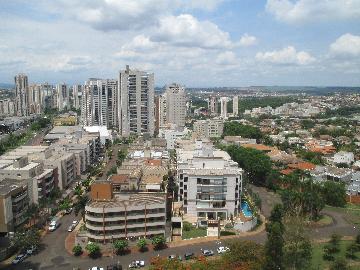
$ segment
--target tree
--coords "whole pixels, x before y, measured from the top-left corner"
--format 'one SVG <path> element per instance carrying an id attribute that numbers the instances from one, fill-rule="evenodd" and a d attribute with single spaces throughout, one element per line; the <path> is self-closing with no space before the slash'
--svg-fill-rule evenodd
<path id="1" fill-rule="evenodd" d="M 94 243 L 88 243 L 85 248 L 87 250 L 89 257 L 94 258 L 99 257 L 101 255 L 100 250 L 100 246 L 98 244 Z"/>
<path id="2" fill-rule="evenodd" d="M 70 208 L 71 206 L 71 202 L 69 198 L 65 198 L 60 204 L 60 210 L 66 210 Z"/>
<path id="3" fill-rule="evenodd" d="M 274 207 L 269 218 L 269 222 L 266 226 L 267 236 L 267 240 L 265 244 L 265 262 L 264 269 L 267 270 L 280 269 L 284 269 L 283 262 L 283 256 L 284 240 L 283 236 L 284 230 L 284 226 L 282 222 L 283 216 L 283 209 L 282 205 L 278 204 L 274 206 Z"/>
<path id="4" fill-rule="evenodd" d="M 262 152 L 254 149 L 241 147 L 235 145 L 231 145 L 226 148 L 226 150 L 234 161 L 238 163 L 240 167 L 241 167 L 246 171 L 246 175 L 251 182 L 257 185 L 265 186 L 267 177 L 271 171 L 272 164 L 270 158 Z"/>
<path id="5" fill-rule="evenodd" d="M 264 250 L 263 246 L 253 242 L 249 241 L 243 241 L 236 239 L 226 241 L 226 246 L 230 247 L 230 251 L 222 255 L 220 267 L 216 269 L 245 269 L 262 270 L 264 265 L 265 256 L 264 255 Z"/>
<path id="6" fill-rule="evenodd" d="M 33 247 L 37 248 L 39 246 L 40 242 L 40 235 L 39 231 L 34 228 L 23 231 L 20 231 L 16 232 L 13 239 L 12 240 L 13 245 L 20 250 L 24 250 Z"/>
<path id="7" fill-rule="evenodd" d="M 156 236 L 152 238 L 152 244 L 154 247 L 154 249 L 161 249 L 166 244 L 166 240 L 164 236 L 160 235 L 162 236 Z"/>
<path id="8" fill-rule="evenodd" d="M 349 269 L 346 261 L 344 258 L 337 258 L 331 265 L 329 269 L 332 270 L 347 270 Z"/>
<path id="9" fill-rule="evenodd" d="M 26 216 L 29 220 L 29 225 L 32 226 L 35 224 L 37 219 L 38 219 L 40 211 L 39 206 L 33 203 L 32 204 L 31 203 L 26 211 L 25 217 Z"/>
<path id="10" fill-rule="evenodd" d="M 72 251 L 75 257 L 76 256 L 80 256 L 83 252 L 82 247 L 78 244 L 74 246 L 72 250 Z"/>
<path id="11" fill-rule="evenodd" d="M 325 260 L 333 260 L 335 259 L 334 254 L 338 253 L 340 250 L 340 242 L 341 236 L 340 236 L 336 234 L 332 234 L 331 238 L 328 244 L 324 246 L 324 254 L 323 256 Z"/>
<path id="12" fill-rule="evenodd" d="M 78 197 L 77 201 L 74 205 L 74 212 L 77 217 L 79 213 L 80 213 L 84 220 L 85 208 L 85 207 L 88 201 L 88 197 L 85 195 L 81 195 L 83 196 Z"/>
<path id="13" fill-rule="evenodd" d="M 107 173 L 107 176 L 109 176 L 113 174 L 116 174 L 117 172 L 117 166 L 114 165 L 114 167 L 113 165 Z"/>
<path id="14" fill-rule="evenodd" d="M 284 243 L 284 264 L 287 269 L 309 269 L 312 253 L 312 249 L 310 240 L 305 230 L 306 226 L 302 217 L 300 216 L 294 216 L 285 218 L 285 224 Z"/>
<path id="15" fill-rule="evenodd" d="M 128 248 L 128 241 L 126 240 L 118 240 L 114 242 L 114 249 L 115 249 L 117 254 L 121 254 L 125 252 Z"/>
<path id="16" fill-rule="evenodd" d="M 358 244 L 357 246 L 356 242 L 354 242 L 350 244 L 346 249 L 346 257 L 350 259 L 354 259 L 353 260 L 357 258 L 356 253 L 356 252 L 360 250 L 359 249 Z"/>
<path id="17" fill-rule="evenodd" d="M 223 135 L 226 136 L 240 136 L 248 138 L 259 139 L 263 137 L 263 135 L 260 130 L 259 128 L 253 126 L 245 125 L 242 124 L 234 121 L 230 122 L 225 122 L 224 127 Z"/>
<path id="18" fill-rule="evenodd" d="M 147 242 L 145 238 L 142 238 L 137 241 L 137 245 L 140 251 L 142 252 L 146 250 L 147 248 Z"/>
<path id="19" fill-rule="evenodd" d="M 343 183 L 338 183 L 331 181 L 326 181 L 323 185 L 323 196 L 326 204 L 337 207 L 344 207 L 346 204 L 346 193 L 345 184 Z"/>

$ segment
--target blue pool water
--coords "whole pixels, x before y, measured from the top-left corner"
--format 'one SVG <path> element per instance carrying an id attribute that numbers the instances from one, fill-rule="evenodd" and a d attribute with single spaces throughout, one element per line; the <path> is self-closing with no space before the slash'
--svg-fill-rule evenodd
<path id="1" fill-rule="evenodd" d="M 242 202 L 241 204 L 241 208 L 243 213 L 245 217 L 252 217 L 252 212 L 247 202 Z"/>

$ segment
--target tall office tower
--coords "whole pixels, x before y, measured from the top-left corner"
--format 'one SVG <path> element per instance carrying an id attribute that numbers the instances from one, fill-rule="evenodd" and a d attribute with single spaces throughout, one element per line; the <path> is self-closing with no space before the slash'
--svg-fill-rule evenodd
<path id="1" fill-rule="evenodd" d="M 238 96 L 234 96 L 233 99 L 233 116 L 238 116 L 239 114 L 238 102 L 239 100 Z"/>
<path id="2" fill-rule="evenodd" d="M 28 116 L 29 114 L 28 97 L 29 99 L 28 90 L 28 79 L 27 75 L 23 74 L 19 74 L 15 76 L 15 107 L 16 115 L 19 116 Z"/>
<path id="3" fill-rule="evenodd" d="M 217 100 L 215 96 L 211 96 L 209 99 L 208 104 L 208 109 L 211 115 L 217 115 L 218 111 Z"/>
<path id="4" fill-rule="evenodd" d="M 57 109 L 60 111 L 70 108 L 69 99 L 69 90 L 66 84 L 62 83 L 64 84 L 60 84 L 56 85 L 57 106 Z"/>
<path id="5" fill-rule="evenodd" d="M 94 126 L 92 125 L 106 126 L 111 129 L 118 126 L 117 111 L 118 85 L 117 80 L 111 80 L 89 79 L 85 84 L 82 94 L 81 111 L 81 123 L 86 126 Z"/>
<path id="6" fill-rule="evenodd" d="M 174 83 L 166 87 L 166 104 L 167 110 L 166 117 L 167 123 L 172 124 L 174 124 L 179 127 L 183 127 L 185 126 L 186 118 L 186 95 L 184 87 Z"/>
<path id="7" fill-rule="evenodd" d="M 32 114 L 40 114 L 42 111 L 42 104 L 41 89 L 41 85 L 37 84 L 35 84 L 29 86 L 29 97 L 28 101 L 29 105 L 29 113 Z"/>
<path id="8" fill-rule="evenodd" d="M 127 68 L 119 73 L 119 92 L 118 101 L 119 107 L 118 111 L 119 125 L 119 129 L 123 137 L 124 136 L 128 136 L 132 133 L 140 134 L 145 133 L 154 134 L 154 74 L 136 70 L 130 70 L 128 65 Z"/>
<path id="9" fill-rule="evenodd" d="M 79 109 L 80 108 L 81 98 L 82 89 L 82 85 L 73 85 L 72 90 L 72 105 L 75 109 Z"/>
<path id="10" fill-rule="evenodd" d="M 227 119 L 227 101 L 228 101 L 227 97 L 221 97 L 220 101 L 221 103 L 221 112 L 220 117 L 224 119 Z"/>

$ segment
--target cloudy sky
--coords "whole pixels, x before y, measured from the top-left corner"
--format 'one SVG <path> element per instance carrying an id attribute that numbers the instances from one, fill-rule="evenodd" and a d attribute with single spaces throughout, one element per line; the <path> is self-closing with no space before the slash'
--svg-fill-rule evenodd
<path id="1" fill-rule="evenodd" d="M 360 0 L 50 0 L 0 0 L 0 82 L 12 84 L 15 73 L 26 72 L 31 82 L 52 82 L 81 83 L 89 77 L 116 78 L 118 71 L 128 64 L 132 67 L 153 72 L 158 86 L 176 81 L 189 87 L 212 86 L 284 85 L 349 86 L 360 86 Z"/>

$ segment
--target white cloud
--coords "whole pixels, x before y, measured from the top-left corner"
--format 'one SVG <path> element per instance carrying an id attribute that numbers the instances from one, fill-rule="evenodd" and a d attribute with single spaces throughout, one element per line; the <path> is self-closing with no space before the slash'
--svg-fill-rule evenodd
<path id="1" fill-rule="evenodd" d="M 347 19 L 360 18 L 360 0 L 297 0 L 293 1 L 287 0 L 267 0 L 266 6 L 266 10 L 273 15 L 279 20 L 289 23 L 302 23 L 312 21 L 340 20 Z"/>
<path id="2" fill-rule="evenodd" d="M 155 34 L 151 38 L 152 41 L 161 42 L 165 42 L 176 46 L 210 48 L 226 48 L 232 46 L 229 33 L 223 31 L 215 24 L 209 21 L 200 21 L 191 15 L 189 14 L 182 14 L 178 16 L 167 16 L 162 18 L 158 29 Z"/>
<path id="3" fill-rule="evenodd" d="M 254 36 L 248 35 L 246 32 L 241 38 L 239 42 L 239 45 L 242 46 L 246 47 L 254 45 L 257 43 L 257 38 Z"/>
<path id="4" fill-rule="evenodd" d="M 293 46 L 289 46 L 280 50 L 267 52 L 258 52 L 256 55 L 256 60 L 263 62 L 271 63 L 275 64 L 294 65 L 306 65 L 311 63 L 315 61 L 315 58 L 313 57 L 308 53 L 304 51 L 301 51 L 297 52 L 295 48 Z"/>
<path id="5" fill-rule="evenodd" d="M 356 56 L 360 56 L 360 36 L 354 35 L 348 33 L 339 37 L 335 42 L 330 45 L 330 53 L 334 56 L 349 56 L 351 57 Z"/>
<path id="6" fill-rule="evenodd" d="M 234 52 L 230 51 L 225 51 L 227 52 L 220 53 L 217 57 L 215 62 L 219 65 L 234 65 L 238 64 L 238 61 L 236 56 Z"/>
<path id="7" fill-rule="evenodd" d="M 200 9 L 207 10 L 211 11 L 218 7 L 224 0 L 179 0 L 179 4 L 184 7 L 188 9 Z"/>

